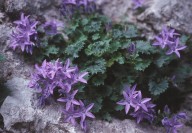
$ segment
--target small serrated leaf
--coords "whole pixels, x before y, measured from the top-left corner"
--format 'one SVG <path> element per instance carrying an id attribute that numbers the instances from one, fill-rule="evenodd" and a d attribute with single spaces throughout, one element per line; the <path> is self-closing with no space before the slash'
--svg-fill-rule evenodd
<path id="1" fill-rule="evenodd" d="M 100 34 L 96 33 L 98 34 L 94 34 L 92 37 L 93 42 L 94 41 L 99 39 L 100 38 Z"/>
<path id="2" fill-rule="evenodd" d="M 148 66 L 149 68 L 149 64 L 150 65 L 152 61 L 150 60 L 144 60 L 140 58 L 138 59 L 136 60 L 138 61 L 136 61 L 134 69 L 140 71 L 144 71 Z"/>
<path id="3" fill-rule="evenodd" d="M 54 55 L 58 54 L 59 50 L 60 49 L 53 45 L 50 46 L 47 47 L 49 48 L 47 48 L 45 53 L 43 53 L 47 56 L 50 56 L 50 54 L 54 54 Z"/>
<path id="4" fill-rule="evenodd" d="M 159 82 L 158 83 L 154 81 L 149 81 L 149 85 L 148 83 L 149 87 L 149 91 L 151 92 L 151 94 L 156 96 L 159 95 L 167 90 L 168 86 L 169 85 L 167 80 L 165 79 L 164 79 Z"/>

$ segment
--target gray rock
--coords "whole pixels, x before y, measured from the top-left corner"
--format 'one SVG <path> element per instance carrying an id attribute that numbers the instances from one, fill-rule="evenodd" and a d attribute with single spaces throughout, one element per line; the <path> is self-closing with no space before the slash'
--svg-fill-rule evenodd
<path id="1" fill-rule="evenodd" d="M 62 115 L 60 110 L 60 106 L 58 104 L 54 104 L 46 107 L 42 109 L 36 107 L 37 100 L 36 99 L 35 92 L 27 87 L 29 80 L 22 78 L 15 77 L 12 79 L 7 81 L 6 86 L 11 89 L 12 95 L 7 97 L 4 102 L 0 110 L 0 112 L 3 116 L 4 120 L 5 131 L 9 131 L 15 133 L 33 133 L 31 132 L 40 133 L 83 133 L 79 126 L 74 127 L 68 124 L 62 122 Z M 164 132 L 164 129 L 149 126 L 148 124 L 144 124 L 138 125 L 134 121 L 130 120 L 122 120 L 124 121 L 114 119 L 111 123 L 99 120 L 95 120 L 89 123 L 90 130 L 88 131 L 91 133 L 108 133 L 106 132 L 113 133 L 155 133 L 153 132 L 160 133 Z"/>
<path id="2" fill-rule="evenodd" d="M 16 12 L 27 11 L 32 12 L 36 12 L 40 9 L 44 8 L 48 8 L 54 1 L 48 0 L 43 1 L 41 0 L 33 0 L 33 2 L 32 2 L 29 0 L 5 0 L 4 4 L 5 10 L 6 12 L 11 13 Z"/>
<path id="3" fill-rule="evenodd" d="M 149 34 L 153 34 L 156 31 L 161 30 L 162 26 L 165 25 L 170 25 L 175 28 L 184 32 L 188 33 L 192 33 L 192 26 L 190 22 L 192 22 L 192 13 L 191 15 L 192 9 L 192 5 L 191 0 L 146 0 L 146 1 L 143 7 L 144 7 L 144 11 L 140 12 L 136 10 L 132 10 L 132 8 L 131 1 L 123 0 L 117 0 L 119 1 L 113 0 L 99 0 L 97 5 L 100 5 L 105 15 L 109 16 L 111 18 L 116 21 L 130 22 L 135 24 L 140 28 L 145 31 L 146 29 L 146 34 L 148 34 L 147 32 L 151 32 Z"/>
<path id="4" fill-rule="evenodd" d="M 138 15 L 138 20 L 146 23 L 149 25 L 153 26 L 153 28 L 158 30 L 164 25 L 170 25 L 175 28 L 182 31 L 182 32 L 191 33 L 192 33 L 192 25 L 188 22 L 191 22 L 192 20 L 192 15 L 191 13 L 192 9 L 192 5 L 191 0 L 154 0 L 154 1 L 149 8 L 147 8 L 139 17 Z"/>

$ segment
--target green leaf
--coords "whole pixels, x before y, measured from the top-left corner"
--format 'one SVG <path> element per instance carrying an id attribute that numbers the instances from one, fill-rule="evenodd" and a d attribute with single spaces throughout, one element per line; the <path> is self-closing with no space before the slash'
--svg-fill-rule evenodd
<path id="1" fill-rule="evenodd" d="M 101 27 L 101 22 L 94 21 L 90 21 L 92 22 L 84 27 L 84 31 L 88 32 L 89 33 L 93 33 L 99 31 Z"/>
<path id="2" fill-rule="evenodd" d="M 83 35 L 81 36 L 80 37 L 75 43 L 73 43 L 66 47 L 65 52 L 66 54 L 72 56 L 74 58 L 76 58 L 80 56 L 78 55 L 81 50 L 83 49 L 85 42 L 87 39 L 87 37 Z"/>
<path id="3" fill-rule="evenodd" d="M 123 33 L 125 32 L 119 29 L 113 29 L 113 37 L 114 39 L 118 39 L 119 37 L 119 39 L 123 37 Z"/>
<path id="4" fill-rule="evenodd" d="M 125 32 L 124 31 L 124 36 L 127 38 L 137 37 L 138 35 L 138 31 L 136 27 L 132 25 L 129 25 Z"/>
<path id="5" fill-rule="evenodd" d="M 96 113 L 100 111 L 102 107 L 102 103 L 103 101 L 102 97 L 98 97 L 98 98 L 94 100 L 94 105 L 92 110 L 94 112 L 92 113 Z"/>
<path id="6" fill-rule="evenodd" d="M 85 19 L 82 19 L 81 24 L 84 26 L 88 24 L 89 20 L 87 18 L 83 18 Z"/>
<path id="7" fill-rule="evenodd" d="M 150 80 L 148 86 L 149 84 L 149 90 L 151 93 L 151 94 L 156 96 L 161 94 L 162 93 L 166 91 L 169 86 L 168 81 L 165 79 L 161 80 L 161 81 L 157 83 L 157 82 L 151 80 L 151 82 Z"/>
<path id="8" fill-rule="evenodd" d="M 187 40 L 191 37 L 184 35 L 183 34 L 180 38 L 181 45 L 182 44 L 186 44 Z"/>
<path id="9" fill-rule="evenodd" d="M 109 44 L 111 40 L 110 39 L 108 40 L 98 41 L 89 45 L 87 49 L 85 49 L 85 53 L 88 55 L 93 55 L 99 57 L 103 55 L 106 51 L 108 51 L 110 44 Z"/>
<path id="10" fill-rule="evenodd" d="M 49 57 L 51 55 L 49 54 L 54 54 L 54 55 L 58 54 L 59 50 L 59 48 L 53 45 L 49 46 L 47 47 L 49 48 L 47 48 L 45 53 L 44 54 Z"/>
<path id="11" fill-rule="evenodd" d="M 140 71 L 144 71 L 148 66 L 149 68 L 149 64 L 150 65 L 152 61 L 150 60 L 145 60 L 140 58 L 139 57 L 136 61 L 134 69 Z"/>
<path id="12" fill-rule="evenodd" d="M 96 33 L 98 34 L 95 34 L 92 36 L 92 40 L 95 41 L 99 39 L 100 39 L 100 34 Z"/>
<path id="13" fill-rule="evenodd" d="M 147 54 L 155 53 L 156 51 L 154 46 L 151 46 L 149 42 L 141 41 L 137 41 L 136 44 L 136 49 L 138 53 Z"/>
<path id="14" fill-rule="evenodd" d="M 0 62 L 5 60 L 5 58 L 1 53 L 0 56 Z"/>
<path id="15" fill-rule="evenodd" d="M 84 69 L 86 69 L 84 70 L 89 72 L 89 74 L 94 75 L 92 74 L 102 73 L 103 74 L 106 70 L 106 61 L 105 60 L 101 58 L 102 59 L 95 60 L 97 61 L 92 61 L 88 62 Z"/>
<path id="16" fill-rule="evenodd" d="M 125 58 L 121 55 L 123 54 L 117 53 L 119 54 L 114 54 L 114 56 L 110 59 L 109 59 L 107 63 L 107 67 L 111 67 L 115 62 L 118 62 L 120 64 L 124 64 L 125 62 Z"/>

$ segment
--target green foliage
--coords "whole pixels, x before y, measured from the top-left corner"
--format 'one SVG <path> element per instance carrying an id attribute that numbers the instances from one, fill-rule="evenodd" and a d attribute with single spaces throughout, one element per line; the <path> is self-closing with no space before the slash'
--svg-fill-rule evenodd
<path id="1" fill-rule="evenodd" d="M 168 87 L 168 81 L 165 79 L 162 80 L 158 82 L 153 81 L 149 81 L 149 85 L 148 83 L 149 87 L 149 91 L 151 92 L 151 94 L 155 95 L 159 95 L 164 92 L 165 92 Z"/>
<path id="2" fill-rule="evenodd" d="M 192 70 L 190 65 L 186 65 L 189 60 L 180 60 L 174 55 L 166 56 L 165 52 L 156 47 L 152 46 L 150 41 L 146 41 L 147 39 L 141 36 L 140 31 L 135 26 L 128 24 L 112 24 L 111 29 L 107 29 L 106 26 L 110 21 L 104 16 L 97 14 L 91 14 L 93 15 L 82 16 L 82 18 L 78 16 L 71 20 L 63 33 L 52 37 L 47 37 L 42 35 L 40 48 L 35 50 L 34 59 L 41 61 L 45 59 L 50 60 L 55 60 L 59 57 L 63 62 L 68 58 L 72 59 L 73 64 L 77 64 L 80 68 L 80 70 L 89 72 L 88 84 L 76 87 L 79 88 L 78 98 L 84 100 L 95 103 L 93 112 L 103 117 L 103 119 L 110 121 L 111 120 L 111 116 L 114 112 L 123 110 L 122 106 L 117 106 L 116 102 L 122 99 L 122 91 L 125 84 L 137 84 L 143 87 L 138 89 L 145 89 L 145 95 L 149 95 L 146 97 L 157 97 L 163 93 L 173 85 L 178 87 L 188 84 L 184 84 L 186 80 L 192 76 Z M 131 43 L 136 44 L 136 49 L 133 53 L 128 50 Z M 181 42 L 185 42 L 189 39 L 187 36 L 183 36 Z"/>
<path id="3" fill-rule="evenodd" d="M 5 59 L 5 58 L 1 53 L 0 55 L 0 61 L 4 61 Z"/>

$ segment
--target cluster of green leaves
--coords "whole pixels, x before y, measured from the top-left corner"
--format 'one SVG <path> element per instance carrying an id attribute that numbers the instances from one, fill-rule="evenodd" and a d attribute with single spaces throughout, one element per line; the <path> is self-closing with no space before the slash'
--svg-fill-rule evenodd
<path id="1" fill-rule="evenodd" d="M 91 102 L 95 103 L 93 112 L 100 115 L 103 119 L 110 120 L 110 115 L 116 111 L 119 111 L 123 109 L 122 107 L 117 105 L 116 102 L 122 99 L 122 92 L 125 84 L 138 84 L 138 88 L 146 95 L 149 97 L 151 95 L 157 98 L 161 94 L 165 92 L 170 87 L 178 88 L 185 83 L 186 79 L 192 76 L 192 70 L 189 65 L 187 60 L 184 59 L 180 60 L 174 55 L 167 56 L 164 51 L 151 45 L 151 42 L 146 40 L 137 29 L 136 27 L 130 24 L 114 24 L 104 16 L 99 14 L 88 15 L 80 17 L 78 16 L 74 17 L 66 27 L 63 34 L 59 34 L 54 36 L 48 37 L 43 34 L 43 32 L 39 31 L 40 39 L 40 47 L 34 52 L 35 59 L 41 62 L 45 59 L 50 60 L 55 60 L 59 58 L 64 61 L 69 57 L 75 65 L 76 64 L 80 67 L 81 71 L 89 71 L 88 84 L 79 86 L 78 99 L 82 99 Z M 136 46 L 135 51 L 131 52 L 128 50 L 133 42 Z M 183 41 L 185 42 L 188 40 L 183 37 Z M 187 55 L 187 52 L 182 54 Z"/>

